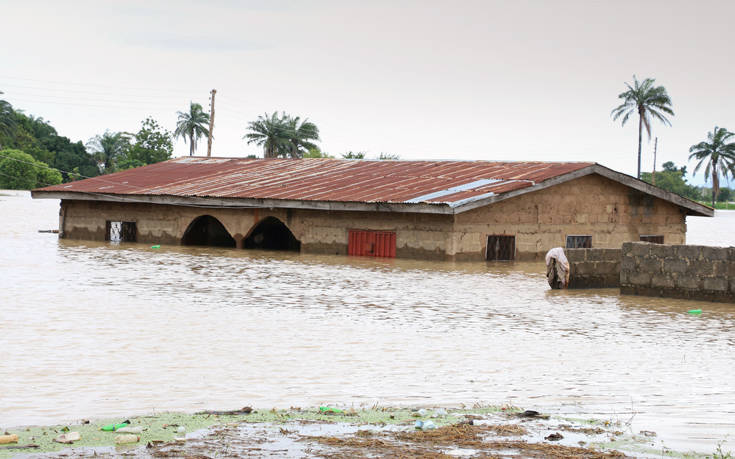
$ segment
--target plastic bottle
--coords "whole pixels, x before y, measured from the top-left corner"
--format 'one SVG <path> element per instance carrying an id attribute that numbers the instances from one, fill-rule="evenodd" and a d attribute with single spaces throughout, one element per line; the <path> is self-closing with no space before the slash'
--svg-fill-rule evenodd
<path id="1" fill-rule="evenodd" d="M 0 444 L 17 443 L 19 438 L 18 435 L 14 434 L 9 434 L 7 435 L 0 435 Z"/>
<path id="2" fill-rule="evenodd" d="M 115 437 L 115 443 L 118 444 L 125 444 L 136 443 L 140 440 L 140 436 L 132 434 L 126 434 L 124 435 L 119 435 Z"/>
<path id="3" fill-rule="evenodd" d="M 128 426 L 131 422 L 127 420 L 123 422 L 118 424 L 112 424 L 106 425 L 100 428 L 100 430 L 105 431 L 115 431 L 121 428 Z"/>

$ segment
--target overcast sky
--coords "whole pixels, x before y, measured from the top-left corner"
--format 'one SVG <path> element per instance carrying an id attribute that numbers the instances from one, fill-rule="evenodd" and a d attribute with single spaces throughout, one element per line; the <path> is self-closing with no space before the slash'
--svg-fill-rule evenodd
<path id="1" fill-rule="evenodd" d="M 398 154 L 403 159 L 453 159 L 595 161 L 623 172 L 636 174 L 637 118 L 624 127 L 609 118 L 631 76 L 652 77 L 668 89 L 676 115 L 670 128 L 655 123 L 653 133 L 659 137 L 658 169 L 665 160 L 686 165 L 689 146 L 702 140 L 715 125 L 735 130 L 734 1 L 462 1 L 173 1 L 64 1 L 0 0 L 0 29 L 5 37 L 0 52 L 0 89 L 15 107 L 50 121 L 61 134 L 82 142 L 106 130 L 135 132 L 148 114 L 173 131 L 178 110 L 187 110 L 190 99 L 207 107 L 210 89 L 217 88 L 214 156 L 241 156 L 262 151 L 242 140 L 248 121 L 275 110 L 310 118 L 321 129 L 322 149 L 337 156 L 347 150 Z M 644 143 L 644 171 L 652 167 L 653 141 Z M 188 147 L 179 140 L 174 155 L 188 155 Z M 198 152 L 206 154 L 206 141 L 201 141 Z"/>

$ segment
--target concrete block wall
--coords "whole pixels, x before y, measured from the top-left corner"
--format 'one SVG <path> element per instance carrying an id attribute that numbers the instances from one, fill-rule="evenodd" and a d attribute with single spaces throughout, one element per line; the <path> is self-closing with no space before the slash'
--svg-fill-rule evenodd
<path id="1" fill-rule="evenodd" d="M 717 247 L 686 245 L 665 245 L 636 242 L 623 243 L 620 277 L 620 293 L 726 302 L 735 302 L 735 247 Z"/>
<path id="2" fill-rule="evenodd" d="M 618 288 L 620 283 L 621 249 L 602 249 L 591 248 L 587 249 L 565 249 L 565 253 L 570 265 L 570 278 L 568 288 Z"/>

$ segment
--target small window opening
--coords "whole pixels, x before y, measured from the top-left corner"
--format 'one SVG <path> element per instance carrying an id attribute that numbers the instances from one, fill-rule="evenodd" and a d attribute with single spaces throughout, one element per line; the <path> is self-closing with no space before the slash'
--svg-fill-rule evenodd
<path id="1" fill-rule="evenodd" d="M 572 236 L 567 236 L 566 241 L 566 247 L 571 249 L 576 248 L 592 248 L 592 236 L 588 235 L 570 235 Z"/>
<path id="2" fill-rule="evenodd" d="M 658 244 L 664 244 L 664 236 L 662 235 L 640 235 L 640 241 Z"/>
<path id="3" fill-rule="evenodd" d="M 515 236 L 499 235 L 491 235 L 487 237 L 487 243 L 485 256 L 486 260 L 493 261 L 512 261 L 515 257 Z"/>
<path id="4" fill-rule="evenodd" d="M 136 222 L 110 221 L 106 221 L 106 240 L 112 242 L 137 242 L 137 233 Z"/>

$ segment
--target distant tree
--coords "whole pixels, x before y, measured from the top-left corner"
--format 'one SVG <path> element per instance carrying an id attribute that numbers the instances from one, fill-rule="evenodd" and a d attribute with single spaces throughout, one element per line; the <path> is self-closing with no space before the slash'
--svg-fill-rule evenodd
<path id="1" fill-rule="evenodd" d="M 190 147 L 190 156 L 194 156 L 199 138 L 209 136 L 208 126 L 209 122 L 209 114 L 203 111 L 202 107 L 199 103 L 190 102 L 189 112 L 177 112 L 178 116 L 178 120 L 174 134 L 174 138 L 182 137 L 186 143 L 188 137 Z"/>
<path id="2" fill-rule="evenodd" d="M 381 152 L 378 158 L 380 160 L 398 160 L 400 159 L 399 155 L 386 153 Z"/>
<path id="3" fill-rule="evenodd" d="M 357 152 L 349 151 L 341 155 L 343 159 L 364 159 L 366 155 L 365 152 Z"/>
<path id="4" fill-rule="evenodd" d="M 654 86 L 656 80 L 648 77 L 640 83 L 634 74 L 634 81 L 633 86 L 625 82 L 627 90 L 617 96 L 623 100 L 622 104 L 612 110 L 611 114 L 614 121 L 622 116 L 621 125 L 625 125 L 631 114 L 635 113 L 639 114 L 638 139 L 638 162 L 637 177 L 641 178 L 641 155 L 642 133 L 644 126 L 650 140 L 651 132 L 651 119 L 658 119 L 665 125 L 672 125 L 666 115 L 674 116 L 669 95 L 663 86 Z"/>
<path id="5" fill-rule="evenodd" d="M 301 120 L 299 116 L 293 117 L 284 113 L 273 112 L 271 115 L 267 113 L 263 116 L 259 116 L 257 120 L 249 123 L 247 132 L 243 138 L 247 140 L 247 144 L 255 144 L 263 147 L 265 158 L 285 157 L 300 158 L 310 150 L 318 147 L 313 141 L 319 141 L 319 131 L 316 125 L 307 119 Z"/>
<path id="6" fill-rule="evenodd" d="M 307 153 L 303 154 L 303 158 L 334 158 L 334 156 L 322 151 L 317 147 L 315 147 L 310 149 Z"/>
<path id="7" fill-rule="evenodd" d="M 14 111 L 11 104 L 4 100 L 0 100 L 0 148 L 2 148 L 2 138 L 12 136 L 15 130 L 16 126 L 15 112 Z M 3 94 L 1 90 L 0 94 Z"/>
<path id="8" fill-rule="evenodd" d="M 264 154 L 264 158 L 275 158 L 281 156 L 286 156 L 290 151 L 290 137 L 289 128 L 285 114 L 278 115 L 276 111 L 271 114 L 265 113 L 264 116 L 259 116 L 257 120 L 249 123 L 248 128 L 249 132 L 245 134 L 244 139 L 247 139 L 247 144 L 253 144 L 263 147 Z"/>
<path id="9" fill-rule="evenodd" d="M 11 149 L 0 150 L 0 189 L 23 189 L 27 190 L 43 186 L 52 185 L 62 183 L 62 178 L 61 174 L 44 163 L 37 160 L 28 154 L 19 150 Z"/>
<path id="10" fill-rule="evenodd" d="M 54 128 L 42 118 L 31 115 L 26 115 L 20 110 L 12 108 L 7 102 L 0 101 L 0 122 L 3 126 L 0 130 L 0 144 L 5 148 L 20 150 L 30 155 L 35 159 L 45 163 L 52 167 L 60 170 L 65 181 L 71 180 L 70 172 L 76 168 L 79 174 L 88 177 L 96 176 L 100 173 L 96 162 L 86 150 L 81 142 L 72 143 L 67 137 L 60 136 Z"/>
<path id="11" fill-rule="evenodd" d="M 663 164 L 663 170 L 656 173 L 656 186 L 663 189 L 697 201 L 701 198 L 701 189 L 691 185 L 686 182 L 686 166 L 679 168 L 672 162 L 670 161 Z M 641 179 L 646 182 L 652 183 L 652 174 L 648 172 L 642 172 Z"/>
<path id="12" fill-rule="evenodd" d="M 130 146 L 129 135 L 125 133 L 117 132 L 110 132 L 108 129 L 104 134 L 95 136 L 87 142 L 87 147 L 92 152 L 93 156 L 97 161 L 100 172 L 108 173 L 116 171 L 116 161 L 127 152 Z"/>
<path id="13" fill-rule="evenodd" d="M 723 187 L 725 188 L 720 188 L 720 191 L 718 196 L 717 199 L 718 202 L 728 202 L 732 200 L 734 195 L 733 190 L 727 187 Z"/>
<path id="14" fill-rule="evenodd" d="M 140 130 L 135 134 L 133 139 L 134 143 L 130 147 L 118 161 L 117 169 L 121 170 L 155 163 L 167 160 L 171 158 L 173 151 L 173 141 L 171 132 L 163 128 L 152 118 L 148 117 L 141 124 Z"/>
<path id="15" fill-rule="evenodd" d="M 288 125 L 289 140 L 290 146 L 290 156 L 294 158 L 300 158 L 311 149 L 318 148 L 312 141 L 320 141 L 318 127 L 307 119 L 301 120 L 299 116 L 294 117 L 286 116 L 286 121 Z"/>
<path id="16" fill-rule="evenodd" d="M 714 206 L 719 190 L 719 178 L 720 174 L 726 178 L 730 175 L 735 173 L 735 133 L 730 132 L 726 129 L 715 126 L 714 131 L 708 133 L 707 140 L 691 146 L 689 160 L 695 159 L 699 161 L 695 167 L 693 174 L 696 174 L 703 164 L 707 164 L 704 171 L 705 181 L 712 177 L 712 205 Z"/>

